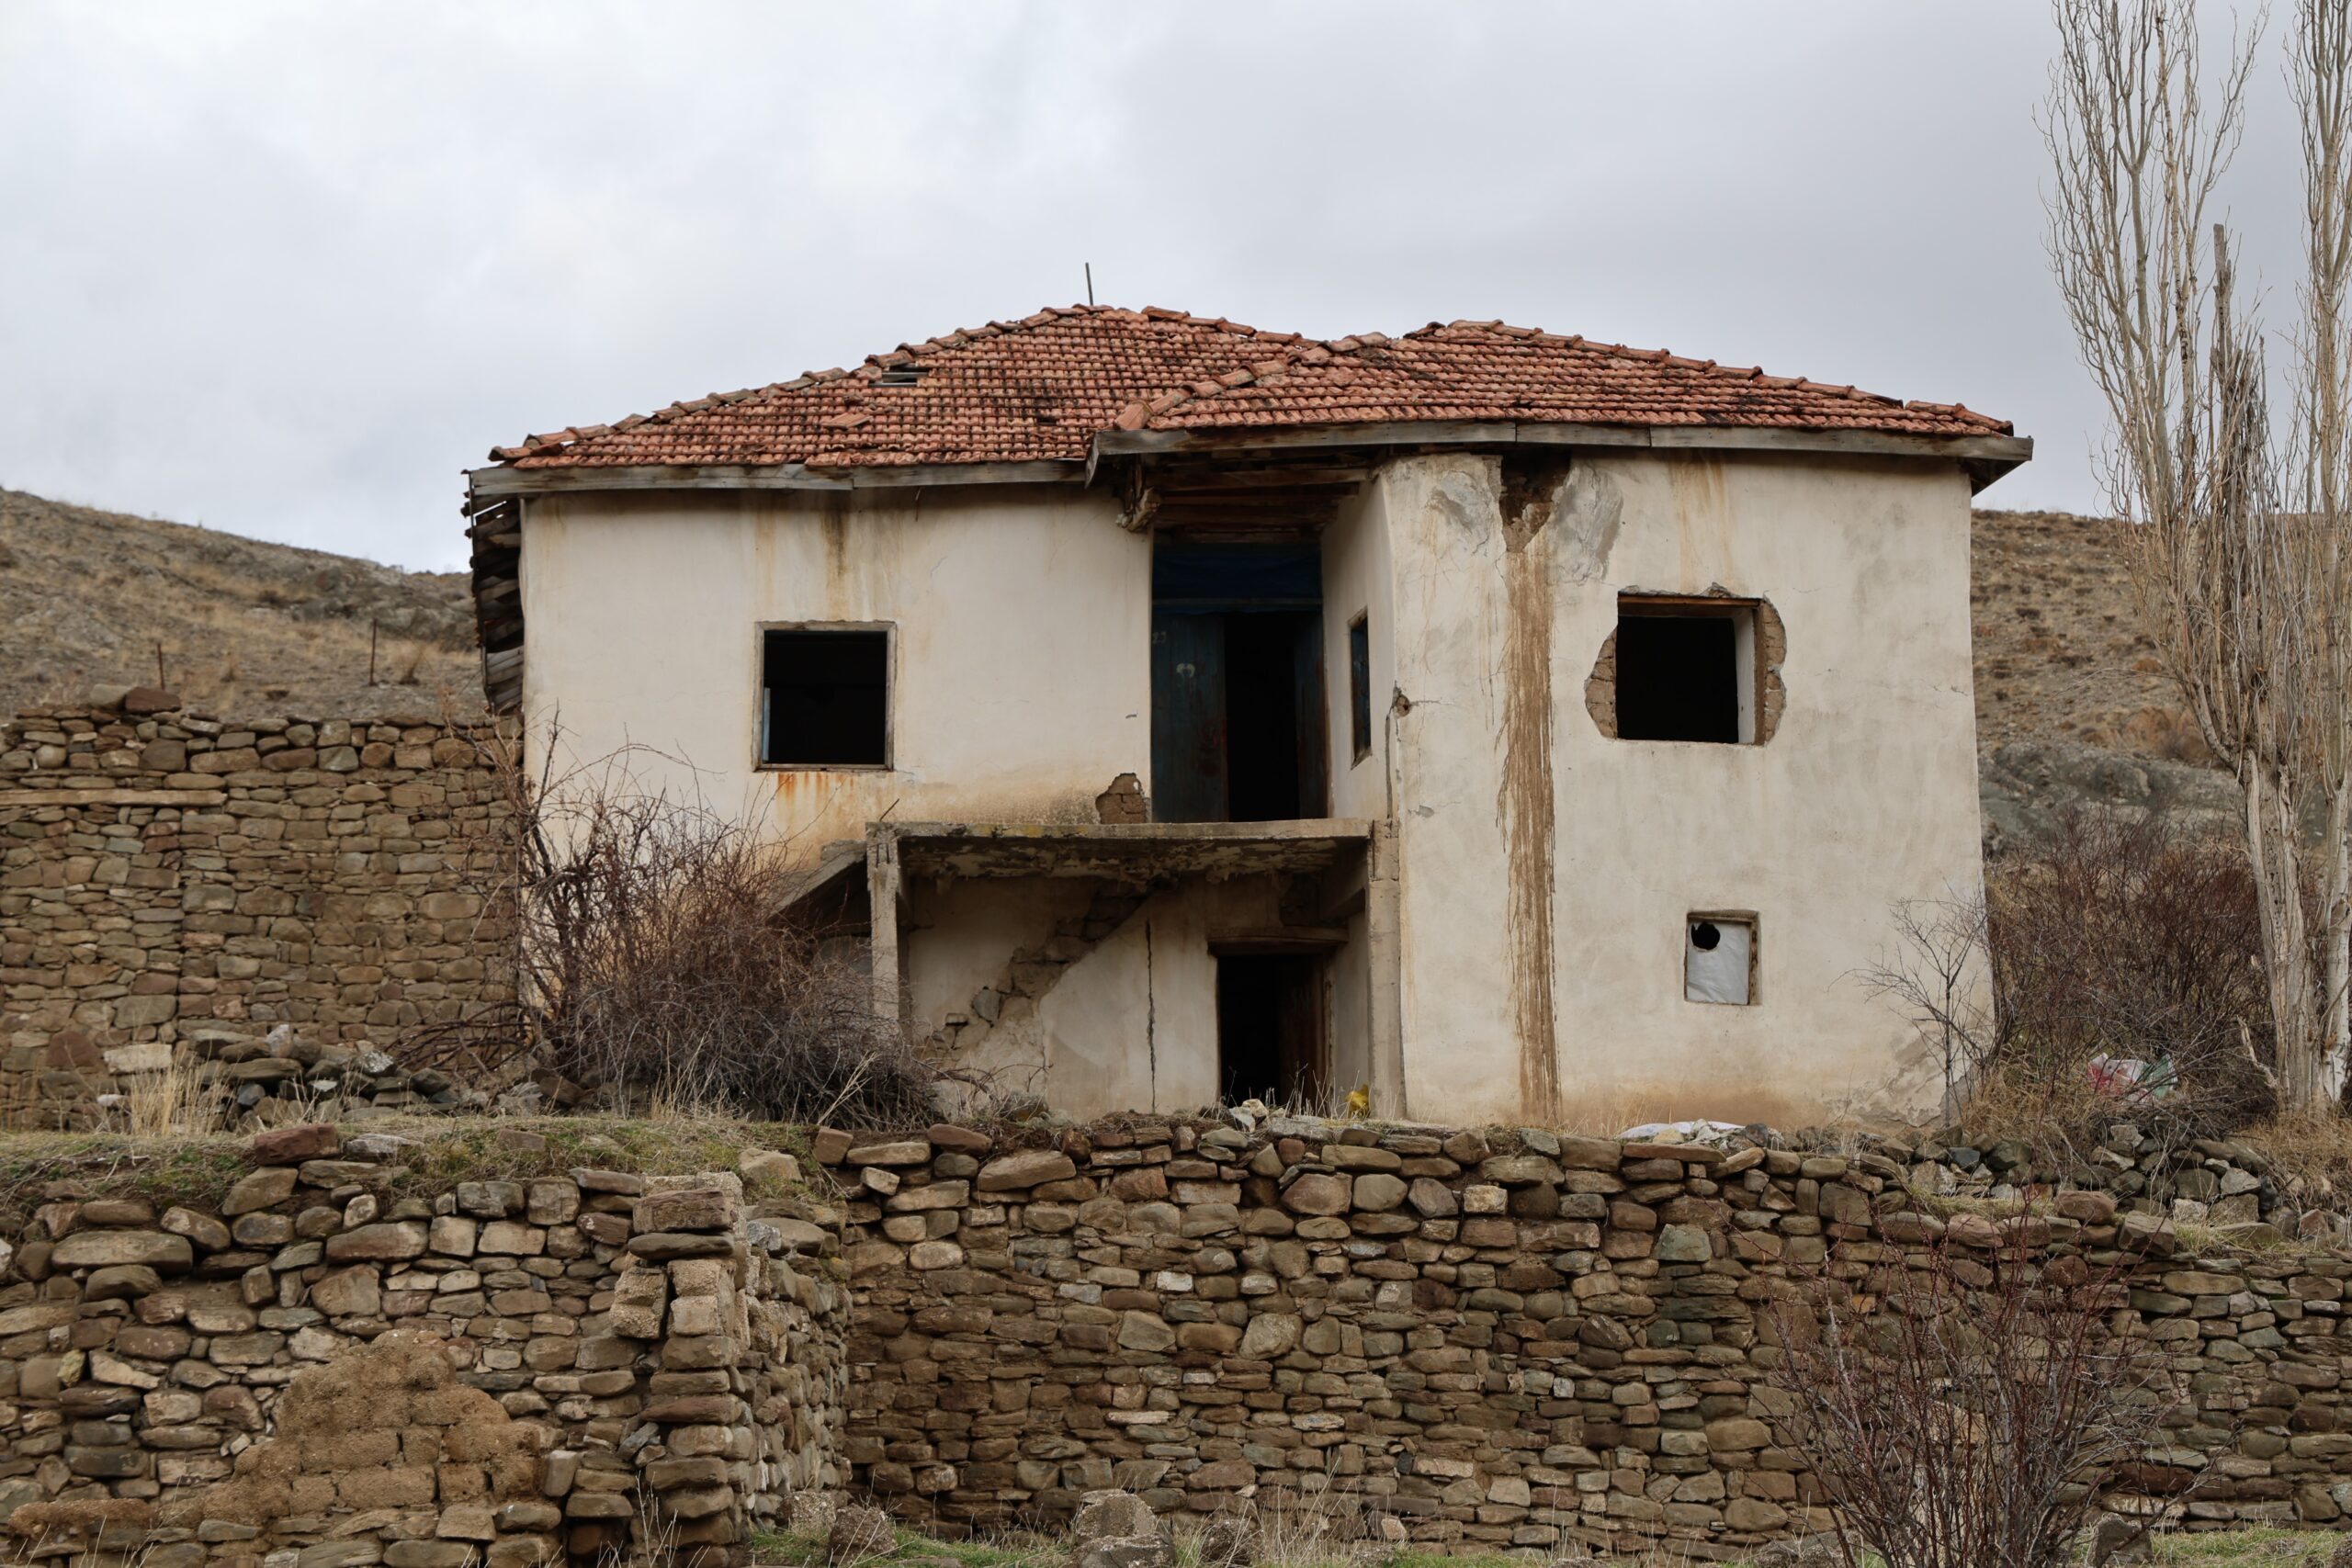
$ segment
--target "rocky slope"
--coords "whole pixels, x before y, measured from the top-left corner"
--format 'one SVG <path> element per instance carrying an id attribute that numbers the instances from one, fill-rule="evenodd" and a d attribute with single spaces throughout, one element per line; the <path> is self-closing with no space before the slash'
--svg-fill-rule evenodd
<path id="1" fill-rule="evenodd" d="M 43 703 L 80 700 L 95 686 L 162 683 L 200 707 L 225 714 L 293 714 L 356 717 L 432 710 L 445 693 L 459 706 L 480 705 L 479 676 L 465 575 L 407 572 L 360 559 L 73 505 L 0 489 L 0 715 Z"/>

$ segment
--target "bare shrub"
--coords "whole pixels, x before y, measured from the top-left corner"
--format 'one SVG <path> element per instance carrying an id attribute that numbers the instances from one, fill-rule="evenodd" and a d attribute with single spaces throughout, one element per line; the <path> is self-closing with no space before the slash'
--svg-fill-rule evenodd
<path id="1" fill-rule="evenodd" d="M 2118 1109 L 2118 1100 L 2091 1089 L 2091 1060 L 2099 1055 L 2165 1064 L 2176 1086 L 2160 1102 L 2124 1101 L 2136 1116 L 2198 1136 L 2216 1136 L 2276 1110 L 2274 1032 L 2265 969 L 2261 901 L 2241 844 L 2172 830 L 2165 814 L 2069 813 L 2048 840 L 1990 868 L 1984 899 L 1901 906 L 1895 913 L 1897 955 L 1860 977 L 1896 1002 L 1944 1055 L 1955 1100 L 1996 1098 L 2005 1114 L 2061 1132 Z"/>
<path id="2" fill-rule="evenodd" d="M 1835 1540 L 1849 1568 L 1873 1553 L 1889 1568 L 2058 1568 L 2108 1492 L 2140 1467 L 2167 1413 L 2166 1391 L 2130 1341 L 2110 1336 L 2103 1319 L 2124 1297 L 2119 1276 L 2092 1273 L 2079 1258 L 2040 1258 L 2035 1222 L 2013 1220 L 1997 1251 L 1973 1253 L 1944 1240 L 1848 1277 L 1825 1270 L 1795 1282 L 1770 1314 L 1781 1356 L 1772 1378 L 1785 1437 L 1807 1461 L 1833 1513 Z"/>
<path id="3" fill-rule="evenodd" d="M 663 1106 L 772 1120 L 878 1124 L 928 1119 L 936 1076 L 895 1028 L 874 1016 L 868 976 L 831 931 L 786 911 L 784 852 L 751 821 L 633 785 L 625 754 L 558 773 L 551 761 L 528 777 L 511 749 L 498 770 L 509 795 L 501 822 L 514 878 L 511 898 L 520 934 L 521 1009 L 537 1061 L 631 1112 Z M 560 739 L 550 733 L 544 750 L 552 759 Z"/>

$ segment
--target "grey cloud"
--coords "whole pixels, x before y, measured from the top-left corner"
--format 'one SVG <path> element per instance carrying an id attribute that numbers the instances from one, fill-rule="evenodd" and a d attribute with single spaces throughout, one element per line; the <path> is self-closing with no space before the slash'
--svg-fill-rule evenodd
<path id="1" fill-rule="evenodd" d="M 2052 39 L 2042 6 L 1340 5 L 772 6 L 764 5 L 42 5 L 0 10 L 0 484 L 424 567 L 457 563 L 458 473 L 494 443 L 842 363 L 905 340 L 1077 299 L 1091 259 L 1100 295 L 1321 334 L 1487 316 L 1989 409 L 2040 439 L 2041 457 L 1988 497 L 2008 505 L 2101 506 L 2088 457 L 2101 413 L 2075 362 L 2040 254 L 2041 152 L 2031 120 Z M 2290 276 L 2296 175 L 2289 105 L 2267 67 L 2230 198 L 2265 276 Z"/>

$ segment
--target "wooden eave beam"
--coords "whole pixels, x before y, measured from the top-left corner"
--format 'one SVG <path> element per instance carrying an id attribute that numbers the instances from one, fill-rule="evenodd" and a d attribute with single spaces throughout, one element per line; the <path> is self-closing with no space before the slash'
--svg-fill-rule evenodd
<path id="1" fill-rule="evenodd" d="M 1072 461 L 910 465 L 817 468 L 802 465 L 686 465 L 520 468 L 502 465 L 469 471 L 469 477 L 478 495 L 532 495 L 644 490 L 796 490 L 834 491 L 950 485 L 1083 483 L 1086 467 Z"/>
<path id="2" fill-rule="evenodd" d="M 2031 459 L 2031 438 L 1996 435 L 1935 437 L 1881 432 L 1715 426 L 1618 426 L 1532 422 L 1431 421 L 1263 429 L 1182 431 L 1106 431 L 1095 437 L 1092 467 L 1104 457 L 1322 448 L 1519 445 L 1655 450 L 1719 450 L 1891 457 L 1962 463 L 1991 479 Z"/>

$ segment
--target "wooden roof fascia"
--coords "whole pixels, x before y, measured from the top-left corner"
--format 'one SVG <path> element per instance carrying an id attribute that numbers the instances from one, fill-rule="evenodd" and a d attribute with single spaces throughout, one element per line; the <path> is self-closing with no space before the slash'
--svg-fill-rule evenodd
<path id="1" fill-rule="evenodd" d="M 501 464 L 469 471 L 468 477 L 477 495 L 494 496 L 647 490 L 804 490 L 828 491 L 952 485 L 1081 483 L 1085 477 L 1082 464 L 1055 460 L 1003 463 L 886 465 L 816 468 L 801 464 L 759 465 L 673 465 L 524 468 Z"/>

